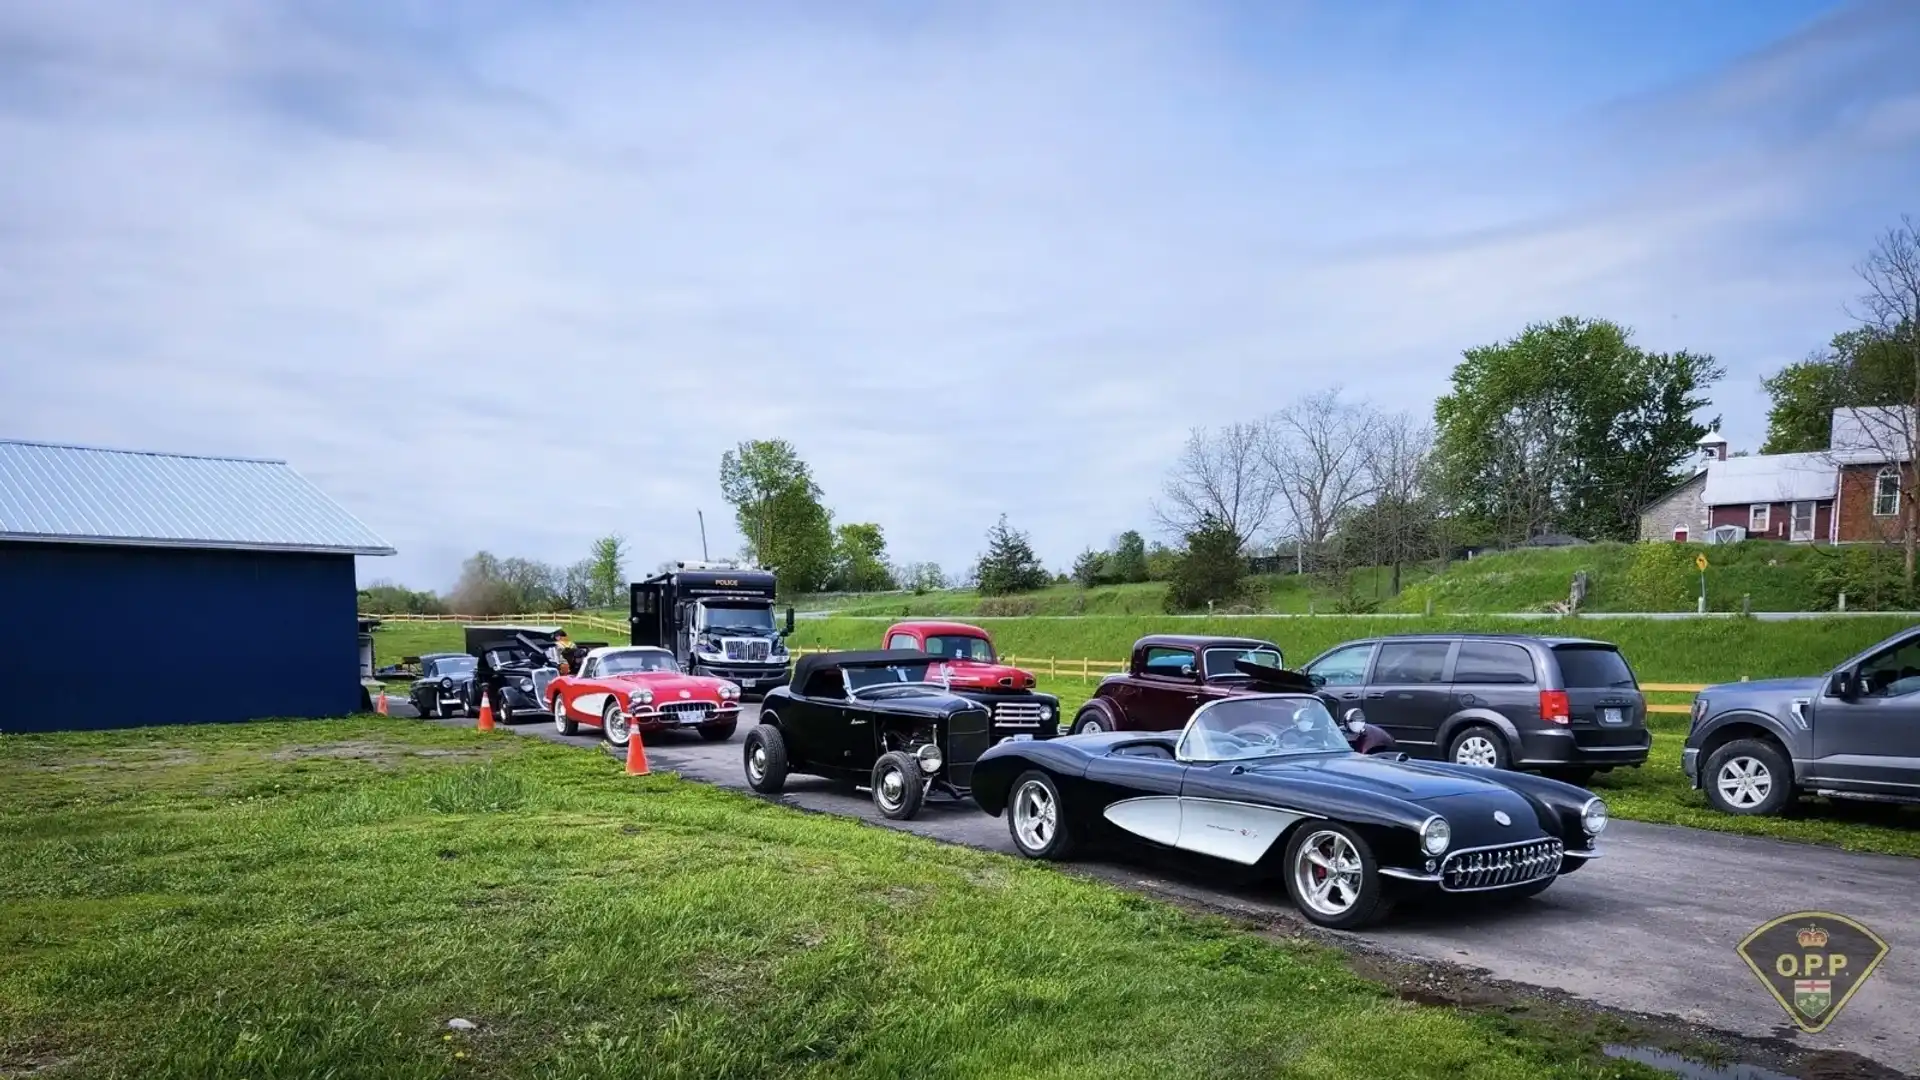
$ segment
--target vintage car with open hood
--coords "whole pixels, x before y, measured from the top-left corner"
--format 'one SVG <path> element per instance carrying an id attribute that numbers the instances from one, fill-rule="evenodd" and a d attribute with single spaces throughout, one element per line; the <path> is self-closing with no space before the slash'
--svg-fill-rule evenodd
<path id="1" fill-rule="evenodd" d="M 918 650 L 940 659 L 939 680 L 957 694 L 986 704 L 993 715 L 993 741 L 1024 735 L 1033 738 L 1049 738 L 1065 733 L 1057 696 L 1037 691 L 1034 673 L 1002 662 L 990 635 L 981 628 L 966 623 L 934 620 L 911 620 L 890 625 L 882 639 L 886 649 Z"/>
<path id="2" fill-rule="evenodd" d="M 752 789 L 769 795 L 780 792 L 790 773 L 812 774 L 869 787 L 876 806 L 885 817 L 908 820 L 918 814 L 928 793 L 939 792 L 957 799 L 966 799 L 976 758 L 990 745 L 990 716 L 986 705 L 954 693 L 937 680 L 937 657 L 911 650 L 807 654 L 796 662 L 791 684 L 767 694 L 758 725 L 747 734 L 744 752 L 745 775 Z"/>
<path id="3" fill-rule="evenodd" d="M 578 673 L 553 679 L 548 688 L 548 707 L 558 732 L 573 736 L 582 725 L 600 728 L 607 742 L 624 748 L 635 731 L 643 734 L 673 728 L 693 728 L 707 741 L 725 741 L 735 732 L 739 714 L 740 687 L 725 679 L 682 673 L 674 655 L 666 649 L 646 646 L 596 647 L 585 654 Z"/>
<path id="4" fill-rule="evenodd" d="M 1423 891 L 1530 896 L 1599 855 L 1597 840 L 1609 821 L 1606 804 L 1587 790 L 1541 776 L 1354 752 L 1323 701 L 1304 692 L 1215 698 L 1194 710 L 1180 732 L 1123 731 L 998 744 L 982 755 L 972 771 L 972 796 L 990 815 L 1006 815 L 1015 846 L 1030 859 L 1064 859 L 1083 844 L 1115 840 L 1182 852 L 1278 877 L 1307 919 L 1322 926 L 1351 930 L 1381 919 L 1395 901 Z"/>
<path id="5" fill-rule="evenodd" d="M 477 660 L 472 680 L 472 706 L 477 710 L 482 702 L 490 703 L 495 722 L 509 724 L 543 715 L 546 708 L 548 683 L 556 676 L 559 653 L 555 640 L 561 628 L 499 625 L 479 625 L 464 627 L 466 651 Z"/>

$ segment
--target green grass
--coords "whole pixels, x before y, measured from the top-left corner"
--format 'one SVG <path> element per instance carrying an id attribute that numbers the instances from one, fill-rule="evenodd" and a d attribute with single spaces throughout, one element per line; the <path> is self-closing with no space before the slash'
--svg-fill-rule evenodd
<path id="1" fill-rule="evenodd" d="M 996 616 L 1158 615 L 1164 612 L 1166 585 L 1162 581 L 1098 586 L 1056 585 L 1011 597 L 983 597 L 971 589 L 940 590 L 917 595 L 908 593 L 801 596 L 780 601 L 799 610 L 833 612 L 840 615 L 881 617 Z M 1247 602 L 1219 605 L 1218 611 L 1300 613 L 1333 611 L 1339 597 L 1314 579 L 1290 574 L 1249 577 Z M 1384 604 L 1392 599 L 1389 570 L 1375 567 L 1356 570 L 1353 576 L 1353 595 Z M 1431 569 L 1411 565 L 1402 570 L 1402 588 L 1430 577 Z"/>
<path id="2" fill-rule="evenodd" d="M 1378 1077 L 1539 1078 L 1660 1075 L 1599 1057 L 1594 1028 L 1411 1005 L 1350 972 L 1338 952 L 1279 941 L 1046 867 L 777 806 L 661 775 L 628 779 L 608 757 L 526 739 L 362 718 L 3 738 L 0 745 L 0 1071 L 39 1078 L 440 1077 Z M 477 1022 L 473 1033 L 447 1031 L 451 1016 Z"/>

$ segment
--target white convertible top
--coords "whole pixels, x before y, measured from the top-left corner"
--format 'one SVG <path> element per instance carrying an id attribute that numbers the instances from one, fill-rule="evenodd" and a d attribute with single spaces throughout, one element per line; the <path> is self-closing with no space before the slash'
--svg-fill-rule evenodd
<path id="1" fill-rule="evenodd" d="M 623 653 L 645 652 L 658 653 L 672 655 L 668 650 L 655 646 L 644 646 L 627 645 L 623 646 L 602 646 L 590 649 L 584 660 L 590 661 L 614 654 Z"/>

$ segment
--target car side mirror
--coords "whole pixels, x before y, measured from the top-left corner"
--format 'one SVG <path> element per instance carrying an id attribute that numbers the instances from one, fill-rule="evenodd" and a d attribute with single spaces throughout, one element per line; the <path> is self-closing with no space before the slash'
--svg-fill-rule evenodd
<path id="1" fill-rule="evenodd" d="M 785 627 L 785 635 L 790 636 L 794 633 L 795 627 L 795 608 L 789 607 L 786 612 Z"/>
<path id="2" fill-rule="evenodd" d="M 1365 713 L 1359 708 L 1351 708 L 1345 714 L 1345 723 L 1349 732 L 1356 735 L 1363 733 L 1366 727 Z"/>
<path id="3" fill-rule="evenodd" d="M 1313 673 L 1308 673 L 1308 680 L 1313 686 L 1322 687 L 1326 685 L 1326 679 L 1324 675 Z"/>
<path id="4" fill-rule="evenodd" d="M 1846 671 L 1840 671 L 1832 674 L 1829 680 L 1827 691 L 1830 696 L 1844 700 L 1851 700 L 1857 696 L 1858 687 L 1851 673 Z"/>

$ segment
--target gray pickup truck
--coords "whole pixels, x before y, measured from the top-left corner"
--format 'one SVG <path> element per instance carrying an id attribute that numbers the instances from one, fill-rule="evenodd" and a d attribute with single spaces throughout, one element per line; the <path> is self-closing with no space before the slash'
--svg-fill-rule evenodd
<path id="1" fill-rule="evenodd" d="M 1819 677 L 1731 683 L 1709 687 L 1696 698 L 1682 760 L 1687 778 L 1716 809 L 1736 815 L 1778 814 L 1801 794 L 1897 803 L 1920 803 L 1920 626 L 1884 640 Z"/>

